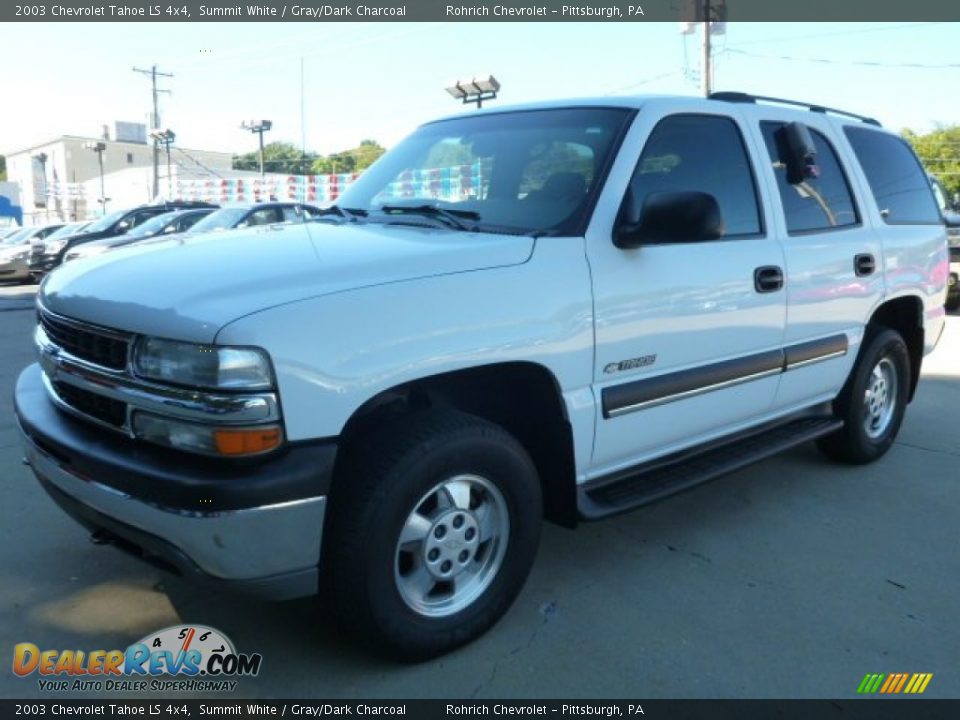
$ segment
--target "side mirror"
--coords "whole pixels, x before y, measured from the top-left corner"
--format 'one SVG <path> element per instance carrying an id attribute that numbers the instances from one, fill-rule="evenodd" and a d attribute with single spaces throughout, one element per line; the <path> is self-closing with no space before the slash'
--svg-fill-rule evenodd
<path id="1" fill-rule="evenodd" d="M 116 232 L 119 234 L 123 234 L 127 232 L 131 228 L 131 224 L 129 220 L 121 220 L 116 226 Z"/>
<path id="2" fill-rule="evenodd" d="M 177 232 L 177 227 L 174 225 L 170 225 L 166 227 L 165 227 L 163 231 L 163 234 L 169 234 Z"/>
<path id="3" fill-rule="evenodd" d="M 786 167 L 786 175 L 788 182 L 792 185 L 797 185 L 808 179 L 818 178 L 820 173 L 816 161 L 816 148 L 812 137 L 807 126 L 799 122 L 791 122 L 778 129 L 775 134 L 780 159 Z"/>
<path id="4" fill-rule="evenodd" d="M 623 220 L 614 233 L 614 243 L 618 248 L 627 249 L 649 244 L 679 242 L 698 242 L 718 239 L 724 235 L 724 225 L 720 208 L 714 196 L 704 192 L 687 191 L 683 192 L 659 192 L 648 195 L 637 220 L 632 219 L 635 206 L 632 193 L 628 193 L 621 216 Z"/>

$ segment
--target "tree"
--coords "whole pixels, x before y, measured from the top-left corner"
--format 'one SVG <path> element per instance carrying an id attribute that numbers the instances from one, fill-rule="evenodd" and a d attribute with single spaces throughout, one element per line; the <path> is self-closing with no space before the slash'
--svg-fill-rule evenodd
<path id="1" fill-rule="evenodd" d="M 960 125 L 939 127 L 930 133 L 918 134 L 908 129 L 903 131 L 902 135 L 912 146 L 926 169 L 939 178 L 948 191 L 951 197 L 960 192 Z"/>
<path id="2" fill-rule="evenodd" d="M 362 141 L 358 147 L 325 156 L 317 157 L 314 161 L 311 169 L 314 174 L 340 174 L 361 172 L 368 167 L 386 151 L 377 141 L 367 139 Z"/>
<path id="3" fill-rule="evenodd" d="M 282 142 L 272 142 L 264 146 L 264 167 L 266 173 L 295 174 L 306 174 L 316 158 L 316 154 L 310 152 L 304 153 L 292 143 Z M 233 169 L 259 171 L 259 149 L 242 155 L 234 156 L 233 161 Z"/>
<path id="4" fill-rule="evenodd" d="M 6 161 L 4 156 L 0 155 L 0 181 L 4 181 L 7 179 L 6 170 Z"/>

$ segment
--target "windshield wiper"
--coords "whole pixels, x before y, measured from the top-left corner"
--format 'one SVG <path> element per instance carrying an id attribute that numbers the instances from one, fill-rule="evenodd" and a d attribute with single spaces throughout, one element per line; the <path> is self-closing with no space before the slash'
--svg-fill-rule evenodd
<path id="1" fill-rule="evenodd" d="M 348 220 L 355 220 L 360 217 L 365 217 L 369 214 L 366 210 L 358 208 L 348 208 L 342 207 L 336 204 L 334 204 L 322 209 L 313 216 L 315 220 L 327 217 L 334 216 Z"/>
<path id="2" fill-rule="evenodd" d="M 478 221 L 482 218 L 480 214 L 474 211 L 442 208 L 435 205 L 428 205 L 383 205 L 380 210 L 389 215 L 409 214 L 435 218 L 458 230 L 468 231 L 475 229 L 463 222 L 463 219 Z"/>

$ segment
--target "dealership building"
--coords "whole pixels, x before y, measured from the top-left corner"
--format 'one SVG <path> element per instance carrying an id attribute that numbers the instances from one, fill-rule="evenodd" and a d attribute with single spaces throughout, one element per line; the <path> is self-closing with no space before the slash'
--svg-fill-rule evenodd
<path id="1" fill-rule="evenodd" d="M 112 130 L 105 125 L 100 137 L 65 135 L 43 143 L 20 149 L 5 148 L 8 180 L 19 185 L 24 224 L 79 220 L 101 214 L 101 176 L 107 211 L 149 202 L 153 199 L 153 144 L 147 140 L 146 125 L 137 123 L 116 122 Z M 198 179 L 233 175 L 231 153 L 180 148 L 173 146 L 168 157 L 164 148 L 160 147 L 158 196 L 175 195 L 175 188 L 186 179 Z"/>

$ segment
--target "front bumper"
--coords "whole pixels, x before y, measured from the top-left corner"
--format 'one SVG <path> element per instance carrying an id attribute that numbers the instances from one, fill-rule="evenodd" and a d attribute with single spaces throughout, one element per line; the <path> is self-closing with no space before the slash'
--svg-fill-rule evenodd
<path id="1" fill-rule="evenodd" d="M 29 262 L 28 258 L 18 259 L 19 260 L 0 261 L 0 281 L 21 280 L 29 278 L 30 276 Z"/>
<path id="2" fill-rule="evenodd" d="M 47 273 L 53 270 L 61 261 L 61 257 L 60 253 L 52 254 L 43 254 L 33 254 L 30 259 L 29 264 L 29 271 L 37 274 Z"/>
<path id="3" fill-rule="evenodd" d="M 334 441 L 293 446 L 274 457 L 255 462 L 218 462 L 158 448 L 111 433 L 71 417 L 56 408 L 45 392 L 40 368 L 34 364 L 20 373 L 15 392 L 15 411 L 25 448 L 26 458 L 45 490 L 76 520 L 123 549 L 204 584 L 226 586 L 278 600 L 314 594 L 318 588 L 318 568 L 326 504 L 336 451 Z"/>

